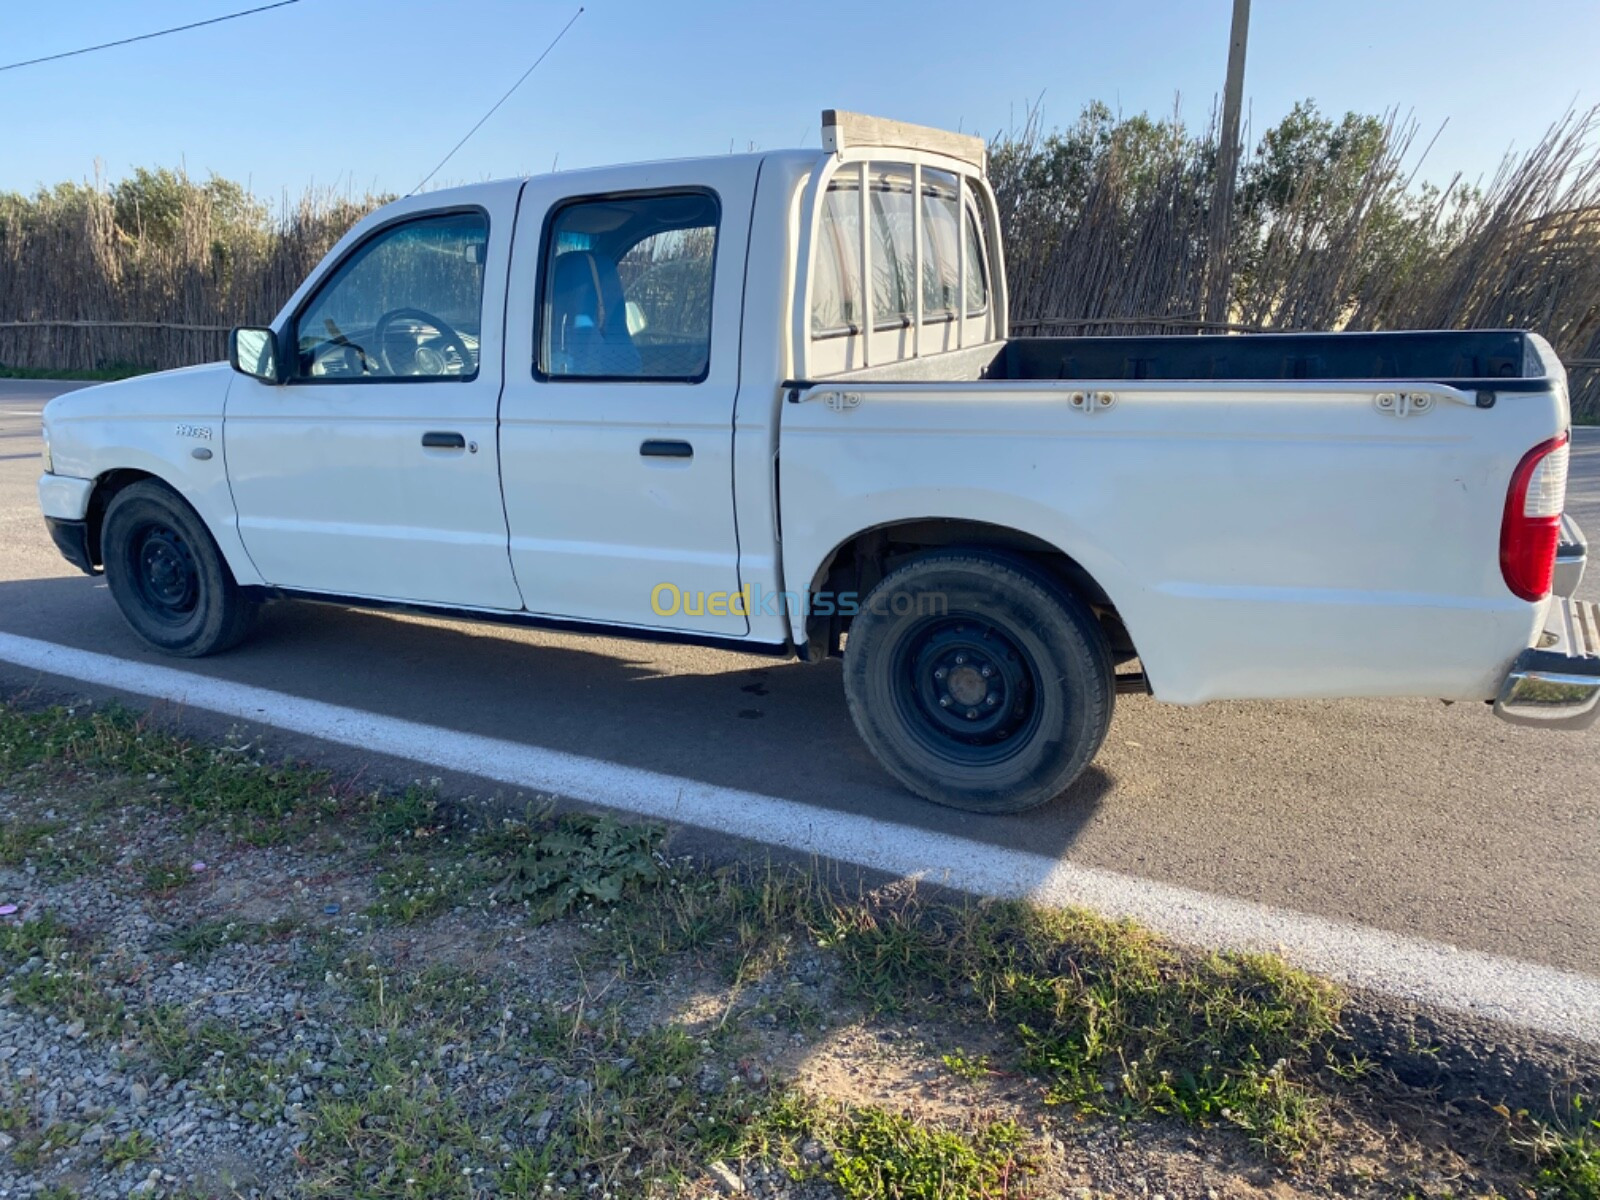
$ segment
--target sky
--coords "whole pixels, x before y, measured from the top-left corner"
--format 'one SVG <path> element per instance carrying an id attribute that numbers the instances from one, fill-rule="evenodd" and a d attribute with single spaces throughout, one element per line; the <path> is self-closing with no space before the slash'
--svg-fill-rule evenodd
<path id="1" fill-rule="evenodd" d="M 1208 119 L 1224 77 L 1232 0 L 812 0 L 804 5 L 728 0 L 670 4 L 636 0 L 585 0 L 586 10 L 544 63 L 441 172 L 434 185 L 641 159 L 819 145 L 819 110 L 830 106 L 989 135 L 1016 125 L 1037 104 L 1047 125 L 1070 124 L 1085 103 L 1099 99 L 1122 113 L 1181 111 L 1195 125 Z M 577 0 L 303 0 L 293 6 L 125 47 L 0 73 L 0 190 L 30 190 L 62 179 L 119 178 L 141 165 L 235 178 L 269 199 L 314 188 L 408 192 L 533 61 L 578 7 Z M 1421 171 L 1423 178 L 1488 177 L 1507 151 L 1527 147 L 1571 106 L 1600 105 L 1600 1 L 1580 0 L 1254 0 L 1246 75 L 1246 121 L 1258 134 L 1306 97 L 1328 112 L 1398 110 L 1420 122 L 1425 143 L 1444 125 Z M 0 64 L 224 14 L 261 0 L 0 0 Z"/>

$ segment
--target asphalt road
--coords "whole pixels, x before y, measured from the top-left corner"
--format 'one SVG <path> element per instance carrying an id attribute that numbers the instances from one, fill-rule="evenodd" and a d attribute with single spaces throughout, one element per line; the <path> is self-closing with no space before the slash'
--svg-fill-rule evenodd
<path id="1" fill-rule="evenodd" d="M 290 604 L 273 606 L 252 641 L 227 656 L 191 663 L 151 655 L 127 631 L 103 583 L 75 573 L 57 556 L 37 514 L 38 412 L 60 384 L 0 381 L 0 630 L 169 666 L 373 712 L 580 754 L 803 802 L 818 810 L 859 813 L 1136 876 L 1600 975 L 1600 726 L 1577 735 L 1515 728 L 1494 720 L 1486 706 L 1422 701 L 1224 703 L 1184 710 L 1139 696 L 1121 696 L 1109 740 L 1093 768 L 1065 798 L 1022 817 L 980 819 L 913 800 L 884 775 L 858 741 L 844 709 L 837 664 L 812 667 L 708 650 L 589 638 Z M 1600 535 L 1600 428 L 1576 431 L 1568 505 L 1591 535 Z M 30 681 L 19 669 L 0 663 L 0 695 Z M 1582 594 L 1600 600 L 1600 569 L 1591 569 Z"/>

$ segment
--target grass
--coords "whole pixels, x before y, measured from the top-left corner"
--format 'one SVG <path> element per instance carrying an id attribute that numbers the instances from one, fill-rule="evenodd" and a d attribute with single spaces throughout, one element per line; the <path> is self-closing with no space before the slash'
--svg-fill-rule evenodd
<path id="1" fill-rule="evenodd" d="M 762 1132 L 786 1141 L 786 1163 L 793 1178 L 823 1177 L 836 1186 L 848 1200 L 876 1200 L 882 1196 L 905 1200 L 964 1200 L 969 1197 L 997 1197 L 1023 1194 L 1032 1168 L 1023 1150 L 1027 1137 L 1022 1129 L 1010 1121 L 983 1123 L 971 1131 L 928 1127 L 875 1106 L 853 1107 L 817 1101 L 797 1092 L 784 1097 L 764 1120 Z M 806 1140 L 815 1143 L 813 1163 L 793 1148 Z"/>
<path id="2" fill-rule="evenodd" d="M 82 381 L 102 382 L 123 379 L 151 372 L 157 368 L 124 363 L 114 363 L 99 369 L 68 369 L 12 367 L 0 363 L 0 379 Z"/>
<path id="3" fill-rule="evenodd" d="M 686 869 L 653 889 L 648 900 L 611 917 L 606 940 L 608 956 L 648 974 L 684 954 L 732 961 L 734 975 L 749 980 L 778 969 L 807 941 L 830 953 L 852 998 L 874 1013 L 968 1014 L 1010 1034 L 1020 1068 L 1046 1085 L 1048 1100 L 1080 1114 L 1124 1120 L 1169 1115 L 1200 1125 L 1224 1123 L 1240 1128 L 1272 1156 L 1294 1158 L 1320 1139 L 1322 1072 L 1339 1063 L 1341 995 L 1335 988 L 1268 956 L 1186 954 L 1132 924 L 1112 922 L 1084 912 L 1047 910 L 1021 903 L 930 903 L 911 892 L 880 903 L 830 893 L 805 874 L 771 870 L 710 874 Z"/>
<path id="4" fill-rule="evenodd" d="M 154 1138 L 140 1130 L 133 1130 L 123 1135 L 105 1147 L 102 1156 L 107 1166 L 115 1170 L 136 1163 L 151 1160 L 157 1156 L 160 1148 Z"/>
<path id="5" fill-rule="evenodd" d="M 405 970 L 354 948 L 355 931 L 319 927 L 292 954 L 309 1006 L 338 1021 L 340 1050 L 307 1098 L 304 1178 L 311 1193 L 353 1197 L 647 1195 L 651 1187 L 701 1186 L 708 1163 L 746 1159 L 825 1179 L 847 1197 L 963 1198 L 1025 1194 L 1034 1163 L 1021 1128 L 994 1115 L 956 1125 L 920 1121 L 904 1112 L 803 1093 L 769 1071 L 746 1072 L 751 1050 L 791 1035 L 800 1044 L 837 1022 L 928 1021 L 933 1041 L 911 1052 L 981 1112 L 998 1078 L 1042 1123 L 1182 1121 L 1193 1128 L 1237 1131 L 1271 1161 L 1299 1160 L 1334 1134 L 1330 1100 L 1375 1087 L 1379 1072 L 1340 1031 L 1340 992 L 1270 956 L 1185 953 L 1135 925 L 1017 903 L 938 900 L 908 886 L 860 895 L 799 870 L 669 860 L 662 829 L 585 815 L 536 812 L 474 832 L 420 783 L 395 795 L 354 795 L 315 769 L 272 763 L 242 747 L 193 744 L 126 711 L 0 710 L 0 783 L 24 777 L 47 788 L 73 780 L 224 829 L 257 846 L 318 828 L 377 892 L 369 914 L 388 927 L 427 922 L 452 909 L 498 909 L 495 934 L 564 919 L 575 933 L 572 966 L 551 973 L 561 998 L 519 998 L 514 977 L 447 966 Z M 0 924 L 0 968 L 17 1004 L 118 1040 L 134 1062 L 187 1085 L 238 1119 L 276 1121 L 287 1108 L 294 1053 L 263 1056 L 240 1029 L 177 1005 L 140 1005 L 113 958 L 47 915 Z M 1581 1105 L 1559 1123 L 1506 1114 L 1536 1193 L 1548 1200 L 1600 1200 L 1600 1128 Z M 205 916 L 168 933 L 157 948 L 185 960 L 298 935 L 293 917 L 264 925 Z M 618 996 L 665 994 L 716 978 L 719 1015 L 640 1020 Z M 65 835 L 55 818 L 0 824 L 0 867 L 32 863 Z M 168 896 L 194 882 L 187 856 L 131 860 L 145 894 Z M 60 1148 L 65 1129 L 18 1141 L 40 1163 Z"/>
<path id="6" fill-rule="evenodd" d="M 113 704 L 84 714 L 58 707 L 31 712 L 12 707 L 0 709 L 0 772 L 11 773 L 47 768 L 88 774 L 113 773 L 131 781 L 142 781 L 149 797 L 174 805 L 198 822 L 221 820 L 233 832 L 251 844 L 273 844 L 300 836 L 352 798 L 336 789 L 328 772 L 286 763 L 267 763 L 244 747 L 233 745 L 205 746 L 161 729 L 148 719 Z"/>
<path id="7" fill-rule="evenodd" d="M 670 1181 L 691 1178 L 706 1160 L 737 1151 L 745 1132 L 765 1111 L 766 1092 L 753 1087 L 705 1091 L 689 1085 L 714 1056 L 716 1047 L 676 1026 L 631 1030 L 617 1009 L 503 1008 L 493 978 L 449 967 L 402 974 L 357 957 L 342 964 L 335 977 L 357 1000 L 341 1076 L 346 1094 L 318 1105 L 307 1157 L 311 1193 L 369 1198 L 467 1195 L 529 1196 L 617 1189 L 637 1195 L 642 1180 Z M 506 1077 L 460 1081 L 449 1069 L 453 1062 L 473 1063 L 489 1048 L 517 1065 Z M 478 1102 L 480 1088 L 505 1096 L 490 1107 Z"/>
<path id="8" fill-rule="evenodd" d="M 914 900 L 876 911 L 871 905 L 837 905 L 820 937 L 840 955 L 852 990 L 872 1007 L 884 1010 L 946 1008 L 971 994 L 988 1017 L 1014 1035 L 1023 1068 L 1048 1084 L 1047 1100 L 1084 1114 L 1128 1118 L 1170 1114 L 1198 1124 L 1229 1121 L 1274 1155 L 1292 1157 L 1316 1142 L 1319 1121 L 1313 1084 L 1342 1040 L 1337 1027 L 1342 998 L 1335 988 L 1266 955 L 1187 955 L 1132 924 L 1113 922 L 1083 912 L 1042 909 L 1022 903 L 924 906 Z"/>
<path id="9" fill-rule="evenodd" d="M 228 945 L 254 945 L 282 941 L 294 935 L 302 926 L 294 917 L 281 917 L 265 924 L 221 918 L 204 918 L 177 928 L 160 940 L 161 948 L 181 959 L 200 960 Z"/>
<path id="10" fill-rule="evenodd" d="M 1591 1114 L 1593 1103 L 1580 1096 L 1573 1098 L 1568 1109 L 1555 1120 L 1543 1121 L 1522 1112 L 1512 1114 L 1502 1106 L 1497 1110 L 1511 1122 L 1513 1144 L 1525 1154 L 1532 1167 L 1534 1192 L 1544 1200 L 1600 1200 L 1600 1118 Z"/>

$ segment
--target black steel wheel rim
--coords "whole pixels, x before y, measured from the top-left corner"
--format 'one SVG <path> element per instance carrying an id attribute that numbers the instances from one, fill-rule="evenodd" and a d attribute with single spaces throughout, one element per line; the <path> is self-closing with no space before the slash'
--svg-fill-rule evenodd
<path id="1" fill-rule="evenodd" d="M 142 606 L 148 615 L 163 624 L 180 625 L 192 618 L 199 606 L 200 592 L 199 572 L 193 555 L 183 537 L 169 526 L 149 522 L 135 530 L 130 542 L 130 574 Z"/>
<path id="2" fill-rule="evenodd" d="M 1019 752 L 1040 721 L 1040 674 L 1032 656 L 1015 636 L 993 621 L 970 614 L 948 614 L 923 621 L 902 638 L 894 658 L 894 692 L 903 722 L 917 740 L 935 754 L 963 767 L 999 763 Z"/>

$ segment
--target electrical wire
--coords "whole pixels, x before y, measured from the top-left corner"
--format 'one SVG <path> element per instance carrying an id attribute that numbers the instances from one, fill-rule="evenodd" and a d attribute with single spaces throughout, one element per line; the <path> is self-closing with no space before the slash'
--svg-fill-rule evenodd
<path id="1" fill-rule="evenodd" d="M 581 5 L 538 57 L 522 75 L 467 132 L 433 169 L 407 195 L 413 195 L 430 181 L 477 131 L 510 97 L 545 59 L 585 10 Z"/>
<path id="2" fill-rule="evenodd" d="M 109 42 L 8 64 L 0 65 L 0 72 L 41 64 L 181 32 L 299 3 L 301 0 L 276 0 L 276 2 L 208 19 Z"/>

